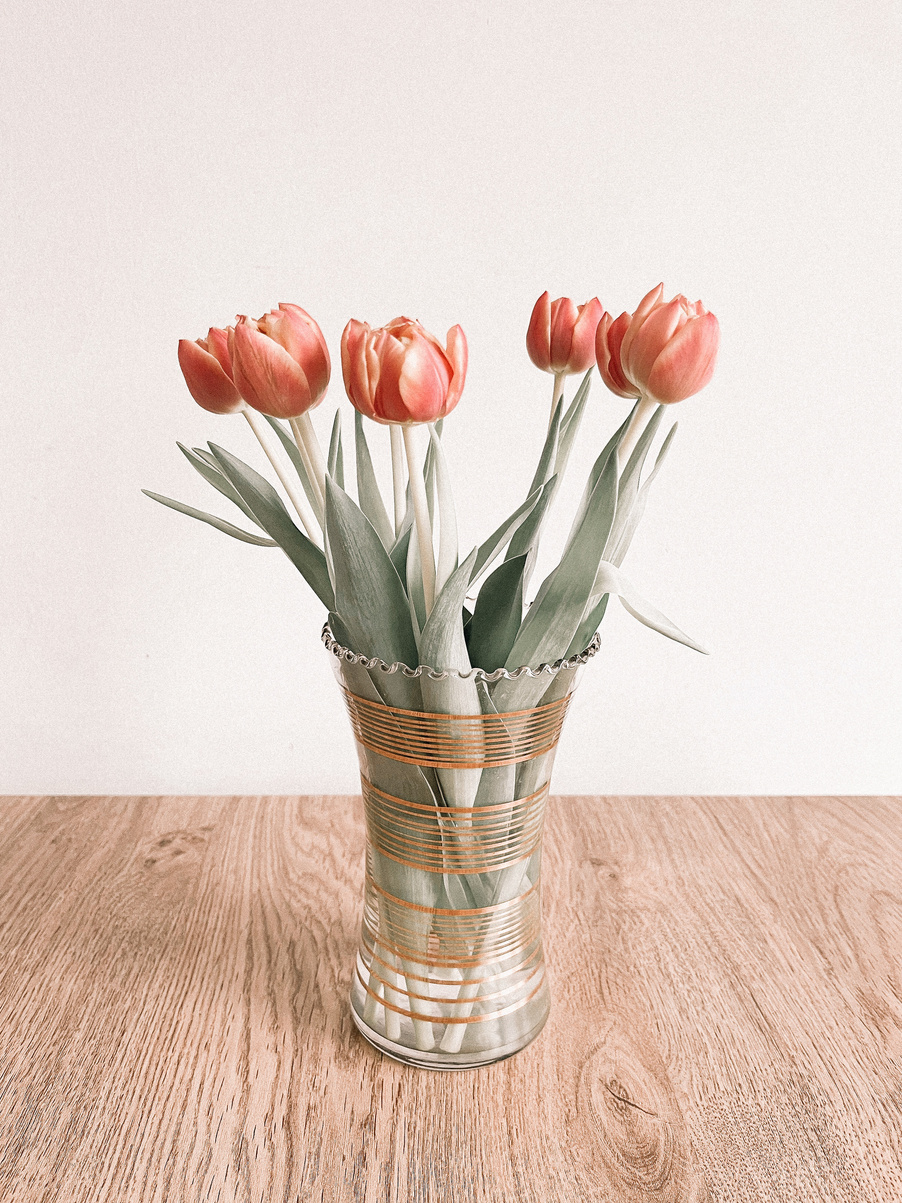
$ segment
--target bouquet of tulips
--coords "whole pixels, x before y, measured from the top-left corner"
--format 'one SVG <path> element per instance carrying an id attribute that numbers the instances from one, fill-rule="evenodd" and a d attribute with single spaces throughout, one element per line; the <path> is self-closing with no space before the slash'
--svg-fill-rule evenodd
<path id="1" fill-rule="evenodd" d="M 554 377 L 552 408 L 542 451 L 523 503 L 465 558 L 460 558 L 452 488 L 441 440 L 442 423 L 461 398 L 467 367 L 467 343 L 460 325 L 449 330 L 445 346 L 415 320 L 400 317 L 379 329 L 351 319 L 341 337 L 341 365 L 347 394 L 355 408 L 356 502 L 346 489 L 340 410 L 335 417 L 328 453 L 324 455 L 309 415 L 327 393 L 331 370 L 329 351 L 318 323 L 297 305 L 284 304 L 257 320 L 241 315 L 233 328 L 211 328 L 206 339 L 179 342 L 179 360 L 189 391 L 200 406 L 217 414 L 242 413 L 265 451 L 300 526 L 272 484 L 219 445 L 181 450 L 195 469 L 259 528 L 259 534 L 145 489 L 155 499 L 252 545 L 281 547 L 328 609 L 331 632 L 356 652 L 382 661 L 464 672 L 477 667 L 489 672 L 554 661 L 583 650 L 596 630 L 613 593 L 637 620 L 699 651 L 698 645 L 638 595 L 619 570 L 674 432 L 672 427 L 646 480 L 641 479 L 646 457 L 667 407 L 699 391 L 712 377 L 719 340 L 717 317 L 681 295 L 666 303 L 659 284 L 630 312 L 613 319 L 595 298 L 578 307 L 568 298 L 539 297 L 529 323 L 525 345 L 534 364 Z M 531 605 L 525 602 L 544 520 L 558 490 L 586 405 L 594 363 L 608 388 L 636 404 L 595 461 L 560 562 L 542 583 Z M 389 428 L 392 470 L 391 508 L 383 499 L 368 446 L 363 417 Z M 567 376 L 586 373 L 566 410 L 563 393 Z M 484 577 L 471 612 L 464 603 Z"/>
<path id="2" fill-rule="evenodd" d="M 328 610 L 328 646 L 338 653 L 339 676 L 348 694 L 411 714 L 505 717 L 560 698 L 572 687 L 574 659 L 590 645 L 613 594 L 638 621 L 698 651 L 704 650 L 638 594 L 620 569 L 675 429 L 664 438 L 650 472 L 643 469 L 667 408 L 702 389 L 713 373 L 719 338 L 717 317 L 681 295 L 665 302 L 661 284 L 644 297 L 635 311 L 612 318 L 595 298 L 582 305 L 543 294 L 534 306 L 525 341 L 535 366 L 553 375 L 552 403 L 539 459 L 521 504 L 471 551 L 460 553 L 451 479 L 442 446 L 442 424 L 460 401 L 467 369 L 467 343 L 460 325 L 449 330 L 445 345 L 415 321 L 401 316 L 380 329 L 352 319 L 341 336 L 341 364 L 345 388 L 354 408 L 354 498 L 348 486 L 339 409 L 325 454 L 308 415 L 327 393 L 331 357 L 319 326 L 301 307 L 287 303 L 256 320 L 241 315 L 234 326 L 179 345 L 179 363 L 192 396 L 206 411 L 243 415 L 261 444 L 285 493 L 223 447 L 180 448 L 193 467 L 258 529 L 253 531 L 152 492 L 147 495 L 247 543 L 282 549 Z M 427 767 L 361 751 L 364 786 L 434 813 L 420 838 L 436 850 L 438 870 L 427 871 L 373 851 L 369 871 L 388 899 L 403 900 L 416 913 L 425 950 L 433 913 L 492 907 L 521 895 L 538 879 L 538 857 L 474 874 L 440 870 L 479 840 L 474 808 L 500 806 L 547 788 L 551 754 L 499 767 Z M 458 1009 L 440 1039 L 441 1050 L 454 1052 L 465 1038 L 509 1048 L 524 1011 L 468 1028 L 459 1008 L 480 1006 L 479 986 L 462 973 L 459 986 L 430 994 L 426 963 L 381 950 L 382 977 L 367 986 L 366 1023 L 395 1040 L 405 1007 L 392 1009 L 385 974 L 434 1013 L 437 1024 L 450 1006 Z M 594 365 L 608 388 L 634 406 L 595 460 L 559 561 L 527 601 L 542 528 L 559 488 L 586 406 Z M 387 505 L 370 453 L 365 419 L 389 429 L 392 474 L 390 500 Z M 422 1017 L 413 1021 L 415 1047 L 430 1050 L 436 1037 Z M 566 378 L 583 375 L 569 403 L 564 395 Z M 490 929 L 478 938 L 490 947 Z"/>

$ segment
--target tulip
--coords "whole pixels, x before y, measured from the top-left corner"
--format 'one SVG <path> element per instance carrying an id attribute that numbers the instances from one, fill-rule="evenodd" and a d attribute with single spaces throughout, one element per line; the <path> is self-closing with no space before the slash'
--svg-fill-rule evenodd
<path id="1" fill-rule="evenodd" d="M 638 393 L 656 402 L 669 404 L 683 400 L 701 390 L 710 380 L 713 374 L 719 343 L 719 324 L 717 318 L 706 310 L 700 301 L 690 302 L 682 295 L 664 303 L 662 283 L 645 297 L 631 319 L 620 344 L 619 361 L 623 376 L 635 386 Z"/>
<path id="2" fill-rule="evenodd" d="M 560 298 L 551 303 L 547 290 L 536 302 L 529 323 L 526 340 L 528 353 L 534 364 L 542 370 L 556 374 L 566 375 L 584 372 L 593 364 L 595 356 L 595 332 L 604 311 L 597 297 L 577 307 L 570 298 Z"/>
<path id="3" fill-rule="evenodd" d="M 341 342 L 342 367 L 345 386 L 351 402 L 359 412 L 383 424 L 411 425 L 432 422 L 447 415 L 457 405 L 463 388 L 467 365 L 467 345 L 464 333 L 459 324 L 448 331 L 446 348 L 418 322 L 399 316 L 383 328 L 371 329 L 369 325 L 352 319 L 345 328 Z"/>
<path id="4" fill-rule="evenodd" d="M 272 417 L 291 419 L 300 417 L 319 403 L 327 390 L 331 371 L 329 352 L 319 325 L 298 305 L 280 304 L 278 308 L 256 320 L 240 315 L 236 327 L 229 332 L 228 346 L 234 382 L 243 397 L 253 408 Z"/>
<path id="5" fill-rule="evenodd" d="M 624 374 L 621 366 L 620 353 L 622 341 L 633 315 L 623 312 L 617 319 L 613 319 L 609 313 L 605 312 L 597 328 L 595 340 L 595 350 L 598 369 L 606 386 L 617 395 L 623 397 L 637 397 L 640 391 Z"/>
<path id="6" fill-rule="evenodd" d="M 239 413 L 244 407 L 244 403 L 232 380 L 232 371 L 228 350 L 228 331 L 217 328 L 211 328 L 206 339 L 179 341 L 178 360 L 189 391 L 197 403 L 206 410 L 220 414 Z"/>
<path id="7" fill-rule="evenodd" d="M 549 423 L 549 428 L 562 396 L 565 376 L 586 371 L 594 362 L 595 332 L 604 311 L 598 299 L 594 298 L 578 307 L 570 298 L 559 298 L 552 303 L 546 290 L 539 298 L 534 306 L 527 331 L 526 344 L 531 361 L 540 369 L 554 374 L 554 383 Z"/>
<path id="8" fill-rule="evenodd" d="M 316 517 L 273 452 L 261 418 L 247 404 L 242 394 L 248 386 L 243 378 L 240 392 L 234 380 L 235 372 L 230 350 L 234 345 L 234 328 L 211 328 L 206 339 L 180 340 L 178 354 L 179 362 L 191 395 L 206 410 L 220 414 L 243 413 L 288 494 L 309 537 L 316 543 Z M 295 310 L 297 306 L 286 306 L 281 308 Z M 328 382 L 328 354 L 326 350 L 327 376 Z"/>
<path id="9" fill-rule="evenodd" d="M 420 452 L 413 436 L 413 427 L 446 416 L 457 405 L 464 385 L 467 365 L 467 342 L 459 324 L 448 331 L 445 347 L 417 321 L 400 316 L 382 328 L 372 330 L 369 325 L 352 319 L 346 326 L 341 341 L 342 371 L 348 396 L 358 411 L 380 423 L 390 425 L 396 532 L 399 526 L 404 495 L 402 457 L 406 454 L 410 492 L 421 562 L 425 605 L 428 616 L 434 601 L 436 576 L 433 541 Z"/>
<path id="10" fill-rule="evenodd" d="M 634 385 L 632 392 L 620 392 L 640 398 L 618 450 L 618 463 L 626 462 L 647 419 L 658 403 L 671 404 L 685 399 L 701 390 L 712 378 L 719 344 L 719 324 L 716 317 L 707 311 L 700 301 L 690 302 L 681 294 L 669 302 L 663 301 L 663 283 L 645 295 L 623 332 L 612 337 L 613 323 L 606 336 L 600 335 L 597 345 L 599 367 L 609 386 L 608 375 L 614 382 Z"/>

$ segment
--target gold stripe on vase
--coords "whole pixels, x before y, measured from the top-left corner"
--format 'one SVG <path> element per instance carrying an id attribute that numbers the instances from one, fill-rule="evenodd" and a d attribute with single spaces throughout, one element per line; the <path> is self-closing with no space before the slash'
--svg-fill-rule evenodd
<path id="1" fill-rule="evenodd" d="M 540 894 L 536 884 L 514 898 L 486 907 L 465 910 L 429 908 L 390 895 L 367 874 L 364 907 L 363 937 L 371 952 L 377 952 L 377 945 L 391 956 L 428 967 L 457 969 L 482 965 L 495 965 L 513 956 L 523 957 L 540 938 Z"/>
<path id="2" fill-rule="evenodd" d="M 474 1024 L 495 1021 L 524 1007 L 536 997 L 545 984 L 545 970 L 543 962 L 532 980 L 528 981 L 529 992 L 504 1007 L 495 1006 L 482 1013 L 473 1013 L 474 1008 L 487 1004 L 490 1000 L 481 996 L 465 998 L 457 1002 L 445 998 L 439 999 L 426 995 L 409 994 L 407 990 L 380 980 L 378 992 L 372 988 L 372 974 L 369 981 L 362 973 L 358 962 L 356 973 L 358 982 L 369 997 L 397 1014 L 414 1020 L 443 1025 Z M 433 1010 L 415 1010 L 399 1005 L 402 1000 L 412 1005 L 416 1002 L 428 1002 L 441 1005 L 443 1013 L 439 1015 Z M 449 1008 L 457 1005 L 464 1014 L 452 1015 L 447 1013 Z M 510 990 L 522 989 L 522 984 L 518 981 Z M 467 983 L 456 983 L 462 986 Z"/>
<path id="3" fill-rule="evenodd" d="M 548 788 L 547 783 L 538 791 L 524 798 L 478 807 L 449 807 L 412 803 L 384 792 L 362 777 L 362 788 L 367 829 L 371 846 L 382 855 L 406 866 L 431 872 L 461 874 L 501 871 L 529 858 L 540 845 Z"/>
<path id="4" fill-rule="evenodd" d="M 528 761 L 553 750 L 557 744 L 570 699 L 570 694 L 549 703 L 526 710 L 484 715 L 450 715 L 406 710 L 371 701 L 343 689 L 355 738 L 362 746 L 387 758 L 406 763 L 445 769 L 477 769 L 496 768 Z"/>
<path id="5" fill-rule="evenodd" d="M 425 1022 L 456 1025 L 486 1022 L 507 1015 L 527 1005 L 546 984 L 541 942 L 539 886 L 531 885 L 519 896 L 491 906 L 461 910 L 428 908 L 394 897 L 367 876 L 361 954 L 357 964 L 358 983 L 370 997 L 400 1015 Z"/>

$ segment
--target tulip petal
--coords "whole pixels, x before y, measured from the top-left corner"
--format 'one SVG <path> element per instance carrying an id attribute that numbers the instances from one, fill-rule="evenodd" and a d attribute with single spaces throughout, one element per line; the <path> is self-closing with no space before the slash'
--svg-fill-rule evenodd
<path id="1" fill-rule="evenodd" d="M 640 391 L 625 376 L 622 369 L 620 354 L 623 338 L 632 316 L 627 312 L 623 312 L 615 321 L 608 313 L 604 314 L 597 329 L 595 343 L 597 364 L 604 383 L 612 392 L 622 397 L 636 397 Z"/>
<path id="2" fill-rule="evenodd" d="M 593 298 L 578 308 L 578 316 L 573 328 L 570 354 L 567 363 L 567 373 L 582 373 L 589 369 L 595 360 L 595 334 L 604 311 L 603 307 L 597 298 Z"/>
<path id="3" fill-rule="evenodd" d="M 358 411 L 369 417 L 374 417 L 373 402 L 373 382 L 367 370 L 367 346 L 370 330 L 367 324 L 351 319 L 347 324 L 343 332 L 341 342 L 341 356 L 343 379 L 347 393 L 352 403 Z M 378 363 L 376 369 L 378 378 Z"/>
<path id="4" fill-rule="evenodd" d="M 550 350 L 550 367 L 555 372 L 567 371 L 574 335 L 574 329 L 578 316 L 577 305 L 569 298 L 560 298 L 551 305 Z"/>
<path id="5" fill-rule="evenodd" d="M 247 323 L 239 322 L 234 330 L 230 347 L 235 383 L 241 394 L 252 407 L 272 417 L 285 418 L 298 417 L 312 407 L 316 400 L 301 366 L 274 340 Z"/>
<path id="6" fill-rule="evenodd" d="M 371 365 L 375 370 L 376 380 L 372 393 L 375 420 L 385 423 L 404 423 L 410 420 L 399 387 L 400 376 L 403 370 L 406 347 L 402 341 L 385 329 L 373 331 L 372 341 L 368 341 L 367 350 Z"/>
<path id="7" fill-rule="evenodd" d="M 193 340 L 180 340 L 178 350 L 178 360 L 190 393 L 196 402 L 207 411 L 222 414 L 238 412 L 243 408 L 243 401 L 235 385 L 223 369 L 216 357 Z"/>
<path id="8" fill-rule="evenodd" d="M 625 369 L 631 344 L 636 333 L 652 310 L 658 305 L 663 303 L 663 292 L 664 286 L 662 282 L 653 289 L 644 297 L 635 311 L 623 338 L 620 353 L 621 364 Z"/>
<path id="9" fill-rule="evenodd" d="M 468 362 L 468 346 L 464 332 L 460 325 L 456 325 L 447 332 L 447 357 L 452 369 L 452 376 L 442 414 L 444 416 L 451 412 L 458 403 L 464 386 Z"/>
<path id="10" fill-rule="evenodd" d="M 398 381 L 398 390 L 407 414 L 405 421 L 418 423 L 434 421 L 441 416 L 451 380 L 451 369 L 443 351 L 437 352 L 428 340 L 416 334 L 407 347 Z"/>
<path id="11" fill-rule="evenodd" d="M 676 334 L 658 356 L 648 377 L 647 390 L 650 396 L 663 403 L 674 403 L 685 399 L 701 390 L 710 380 L 713 374 L 720 340 L 719 322 L 713 314 L 706 312 L 703 316 L 689 320 Z"/>
<path id="12" fill-rule="evenodd" d="M 315 395 L 324 393 L 331 374 L 331 363 L 327 345 L 318 325 L 312 317 L 298 305 L 282 302 L 278 308 L 261 321 L 261 329 L 281 345 L 302 368 Z"/>
<path id="13" fill-rule="evenodd" d="M 679 328 L 688 319 L 679 297 L 671 301 L 654 308 L 635 332 L 627 354 L 622 357 L 622 365 L 627 377 L 643 389 L 648 376 L 657 357 Z"/>
<path id="14" fill-rule="evenodd" d="M 533 363 L 542 370 L 550 371 L 550 352 L 551 306 L 547 289 L 537 300 L 533 309 L 527 330 L 526 343 L 529 356 Z"/>
<path id="15" fill-rule="evenodd" d="M 204 346 L 206 350 L 216 358 L 225 373 L 231 379 L 232 373 L 228 347 L 228 333 L 226 329 L 216 328 L 210 328 L 206 340 L 198 340 L 199 345 Z"/>

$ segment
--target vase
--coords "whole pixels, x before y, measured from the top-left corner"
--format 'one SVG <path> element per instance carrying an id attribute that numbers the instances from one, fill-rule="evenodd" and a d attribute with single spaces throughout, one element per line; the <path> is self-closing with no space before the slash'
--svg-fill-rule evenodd
<path id="1" fill-rule="evenodd" d="M 509 1057 L 533 1041 L 546 1022 L 551 1004 L 542 944 L 541 877 L 543 822 L 557 743 L 581 666 L 597 651 L 598 637 L 581 654 L 556 663 L 488 673 L 476 668 L 465 674 L 382 662 L 338 644 L 327 625 L 322 632 L 346 704 L 358 752 L 366 830 L 366 868 L 361 933 L 351 991 L 352 1020 L 365 1038 L 380 1051 L 409 1065 L 440 1070 L 476 1068 Z"/>

